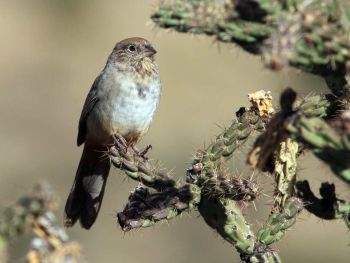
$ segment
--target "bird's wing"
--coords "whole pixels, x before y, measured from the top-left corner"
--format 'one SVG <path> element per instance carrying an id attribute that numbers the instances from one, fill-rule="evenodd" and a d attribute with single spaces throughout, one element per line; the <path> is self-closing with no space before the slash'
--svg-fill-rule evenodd
<path id="1" fill-rule="evenodd" d="M 77 145 L 79 146 L 85 142 L 85 139 L 87 130 L 87 126 L 86 122 L 87 118 L 94 107 L 98 101 L 97 92 L 99 82 L 101 78 L 101 73 L 95 80 L 88 94 L 83 107 L 80 118 L 79 123 L 78 133 L 77 140 Z"/>

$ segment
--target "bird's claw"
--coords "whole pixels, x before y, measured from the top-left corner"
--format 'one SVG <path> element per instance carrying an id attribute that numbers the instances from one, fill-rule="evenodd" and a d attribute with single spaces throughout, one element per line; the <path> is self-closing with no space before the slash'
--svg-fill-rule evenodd
<path id="1" fill-rule="evenodd" d="M 136 147 L 132 146 L 132 148 L 134 151 L 136 156 L 141 158 L 146 161 L 148 160 L 148 157 L 146 155 L 151 148 L 152 150 L 152 145 L 147 145 L 145 149 L 144 150 L 140 152 Z"/>
<path id="2" fill-rule="evenodd" d="M 108 152 L 110 156 L 116 157 L 120 154 L 117 153 L 119 153 L 115 146 L 110 147 L 108 148 Z"/>
<path id="3" fill-rule="evenodd" d="M 121 153 L 125 155 L 127 152 L 128 147 L 127 142 L 123 136 L 119 134 L 114 134 L 113 137 L 116 150 Z"/>

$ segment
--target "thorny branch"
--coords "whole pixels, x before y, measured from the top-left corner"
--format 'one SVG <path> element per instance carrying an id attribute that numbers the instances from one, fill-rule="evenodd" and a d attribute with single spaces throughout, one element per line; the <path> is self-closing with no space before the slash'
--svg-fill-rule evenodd
<path id="1" fill-rule="evenodd" d="M 272 70 L 279 70 L 288 65 L 299 68 L 306 72 L 320 75 L 326 79 L 335 94 L 341 95 L 345 73 L 350 70 L 350 42 L 348 38 L 350 29 L 349 25 L 350 18 L 349 14 L 350 6 L 348 0 L 325 1 L 321 0 L 307 1 L 282 0 L 170 0 L 160 2 L 151 17 L 155 24 L 160 27 L 173 29 L 179 32 L 195 34 L 204 34 L 212 36 L 219 41 L 227 43 L 235 43 L 250 53 L 262 55 L 264 64 Z"/>
<path id="2" fill-rule="evenodd" d="M 124 230 L 129 230 L 136 227 L 147 226 L 165 217 L 153 216 L 162 210 L 165 203 L 169 203 L 168 197 L 165 192 L 177 197 L 172 200 L 170 207 L 176 214 L 180 214 L 184 210 L 198 205 L 201 195 L 216 196 L 231 198 L 235 200 L 241 198 L 245 200 L 254 199 L 258 193 L 258 188 L 254 181 L 249 182 L 249 180 L 234 178 L 220 170 L 222 157 L 226 159 L 230 158 L 235 150 L 246 141 L 250 133 L 256 130 L 261 130 L 264 124 L 260 117 L 250 110 L 242 110 L 237 114 L 238 116 L 230 127 L 218 136 L 214 142 L 204 151 L 198 152 L 197 157 L 194 161 L 193 165 L 187 172 L 187 184 L 180 186 L 166 185 L 166 182 L 172 181 L 167 174 L 156 169 L 152 163 L 144 159 L 137 156 L 132 148 L 128 148 L 126 153 L 121 153 L 117 151 L 111 157 L 112 162 L 117 168 L 121 167 L 129 177 L 135 180 L 143 182 L 143 178 L 146 171 L 148 177 L 145 186 L 150 186 L 153 190 L 136 189 L 129 197 L 129 202 L 122 213 L 118 214 L 119 222 Z M 135 214 L 135 198 L 139 200 L 140 196 L 145 197 L 142 207 L 142 213 L 139 211 Z M 177 204 L 185 199 L 179 197 L 185 197 L 187 205 Z M 141 172 L 135 167 L 148 167 Z M 158 183 L 156 187 L 148 182 L 158 181 Z M 135 158 L 133 162 L 127 157 Z M 177 205 L 184 209 L 176 209 Z M 131 162 L 135 166 L 130 166 Z M 164 191 L 159 191 L 160 187 Z M 153 200 L 156 202 L 149 202 Z"/>
<path id="3" fill-rule="evenodd" d="M 292 116 L 296 111 L 309 116 L 325 117 L 333 105 L 333 101 L 324 96 L 309 96 L 294 104 L 296 94 L 291 90 L 287 90 L 282 97 L 281 103 L 289 106 L 283 106 L 281 111 L 272 116 L 273 110 L 268 109 L 271 104 L 271 96 L 267 93 L 261 92 L 253 94 L 255 99 L 251 99 L 252 104 L 250 108 L 242 108 L 236 113 L 236 117 L 230 127 L 224 129 L 206 149 L 198 151 L 191 166 L 186 173 L 186 184 L 180 185 L 167 182 L 174 182 L 165 171 L 161 172 L 149 161 L 136 155 L 132 148 L 124 152 L 114 151 L 111 157 L 112 162 L 116 167 L 120 168 L 131 178 L 144 184 L 135 189 L 131 194 L 123 212 L 117 213 L 118 221 L 124 231 L 128 231 L 137 228 L 150 226 L 161 220 L 169 220 L 184 212 L 197 208 L 208 225 L 213 228 L 226 240 L 234 245 L 244 262 L 280 262 L 278 255 L 269 246 L 284 236 L 285 231 L 295 223 L 297 214 L 302 210 L 303 204 L 295 195 L 294 186 L 296 179 L 296 158 L 299 154 L 298 142 L 292 156 L 288 155 L 290 147 L 286 135 L 274 137 L 274 145 L 286 140 L 286 148 L 274 148 L 259 146 L 259 142 L 267 143 L 266 140 L 257 140 L 257 146 L 262 148 L 258 151 L 251 152 L 265 156 L 264 150 L 268 149 L 266 161 L 274 160 L 273 156 L 278 153 L 279 158 L 272 164 L 281 167 L 275 171 L 277 184 L 275 197 L 276 207 L 262 228 L 255 235 L 246 221 L 243 214 L 244 208 L 259 196 L 260 190 L 254 178 L 233 177 L 224 168 L 224 162 L 231 158 L 235 150 L 246 142 L 253 131 L 264 132 L 260 137 L 264 137 L 270 131 L 265 126 L 270 122 L 277 121 L 279 125 L 284 124 L 284 118 Z M 146 173 L 147 180 L 143 179 Z"/>

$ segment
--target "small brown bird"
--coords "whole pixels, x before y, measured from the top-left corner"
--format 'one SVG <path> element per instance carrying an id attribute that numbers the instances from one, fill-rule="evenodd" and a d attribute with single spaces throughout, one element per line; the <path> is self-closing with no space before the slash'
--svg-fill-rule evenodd
<path id="1" fill-rule="evenodd" d="M 135 37 L 123 40 L 117 44 L 110 55 L 104 68 L 94 82 L 88 94 L 80 117 L 77 141 L 78 146 L 85 143 L 83 151 L 72 188 L 67 200 L 65 208 L 64 225 L 70 228 L 79 218 L 82 228 L 89 229 L 94 223 L 100 209 L 110 168 L 110 160 L 104 156 L 106 149 L 114 143 L 113 135 L 117 133 L 123 136 L 128 146 L 133 147 L 147 131 L 149 127 L 158 104 L 161 92 L 161 85 L 157 65 L 154 59 L 156 51 L 147 39 Z"/>

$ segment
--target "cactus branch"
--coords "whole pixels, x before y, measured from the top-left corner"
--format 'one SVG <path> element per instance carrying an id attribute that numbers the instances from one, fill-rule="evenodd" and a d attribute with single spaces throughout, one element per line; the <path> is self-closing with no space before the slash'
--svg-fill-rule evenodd
<path id="1" fill-rule="evenodd" d="M 275 189 L 274 198 L 274 205 L 272 209 L 273 212 L 281 211 L 289 197 L 294 196 L 294 185 L 296 180 L 297 158 L 299 147 L 298 142 L 295 141 L 289 138 L 288 137 L 285 141 L 281 142 L 279 150 L 275 155 L 274 171 L 273 175 L 274 175 L 276 185 Z"/>
<path id="2" fill-rule="evenodd" d="M 264 225 L 258 232 L 257 237 L 260 242 L 266 245 L 269 245 L 283 238 L 285 231 L 291 227 L 296 221 L 296 216 L 300 213 L 304 206 L 302 202 L 296 197 L 291 197 L 285 201 L 283 208 L 280 212 L 271 213 Z"/>
<path id="3" fill-rule="evenodd" d="M 130 194 L 128 202 L 123 211 L 117 214 L 118 222 L 123 231 L 128 231 L 136 228 L 152 226 L 155 222 L 163 220 L 169 220 L 180 214 L 186 210 L 190 210 L 197 206 L 201 197 L 201 189 L 193 185 L 186 184 L 183 187 L 177 188 L 170 187 L 161 192 L 153 192 L 144 187 L 138 187 Z"/>
<path id="4" fill-rule="evenodd" d="M 149 226 L 160 220 L 168 220 L 180 214 L 186 210 L 190 210 L 198 205 L 202 194 L 206 196 L 213 196 L 230 198 L 234 200 L 240 200 L 249 202 L 255 199 L 259 193 L 259 189 L 254 180 L 233 177 L 226 173 L 220 171 L 222 158 L 227 159 L 231 158 L 234 151 L 245 142 L 253 130 L 262 130 L 264 126 L 263 120 L 252 110 L 242 108 L 238 113 L 231 126 L 223 131 L 204 151 L 200 151 L 194 161 L 192 166 L 187 170 L 187 183 L 182 186 L 175 186 L 174 182 L 167 173 L 161 171 L 148 160 L 138 156 L 131 147 L 124 151 L 117 151 L 118 147 L 112 148 L 110 152 L 110 157 L 113 165 L 122 170 L 132 179 L 141 182 L 144 186 L 153 188 L 155 192 L 143 187 L 136 188 L 129 197 L 129 200 L 123 211 L 117 214 L 118 222 L 124 231 L 126 231 L 136 228 Z"/>
<path id="5" fill-rule="evenodd" d="M 238 251 L 243 262 L 257 262 L 268 263 L 281 262 L 279 257 L 276 252 L 272 251 L 269 247 L 257 242 L 255 235 L 246 221 L 243 215 L 241 206 L 236 202 L 228 199 L 220 198 L 216 199 L 203 197 L 199 206 L 199 210 L 207 224 L 218 232 L 225 240 L 234 245 L 237 250 Z"/>
<path id="6" fill-rule="evenodd" d="M 247 182 L 235 178 L 234 180 L 230 175 L 226 174 L 222 171 L 222 161 L 230 159 L 235 150 L 242 146 L 247 140 L 250 134 L 254 131 L 260 131 L 264 130 L 265 124 L 265 120 L 256 114 L 253 108 L 247 109 L 242 107 L 236 114 L 236 118 L 230 126 L 217 136 L 217 138 L 204 150 L 198 151 L 192 163 L 192 165 L 187 171 L 187 182 L 198 185 L 199 187 L 203 188 L 203 192 L 216 196 L 222 196 L 234 198 L 237 197 L 237 189 L 241 189 Z M 247 190 L 246 194 L 252 197 L 258 192 L 258 188 L 251 184 L 250 185 L 250 189 L 244 188 Z"/>
<path id="7" fill-rule="evenodd" d="M 188 32 L 194 34 L 201 34 L 214 35 L 218 41 L 236 43 L 249 52 L 262 55 L 266 66 L 272 69 L 279 69 L 288 64 L 300 68 L 305 71 L 323 76 L 331 76 L 342 79 L 350 66 L 350 42 L 348 38 L 350 31 L 349 25 L 350 21 L 349 14 L 350 6 L 346 0 L 326 1 L 286 1 L 266 0 L 262 1 L 252 0 L 236 0 L 232 1 L 218 0 L 192 0 L 188 1 L 177 0 L 173 1 L 161 1 L 151 17 L 158 26 L 165 28 L 171 28 L 179 32 Z"/>
<path id="8" fill-rule="evenodd" d="M 256 235 L 250 228 L 243 215 L 243 209 L 258 196 L 260 190 L 254 179 L 232 176 L 224 168 L 224 162 L 231 158 L 235 150 L 245 143 L 253 131 L 264 131 L 266 124 L 271 118 L 268 108 L 270 103 L 256 102 L 253 98 L 253 105 L 249 108 L 242 107 L 236 114 L 232 124 L 221 132 L 211 144 L 203 150 L 197 152 L 191 166 L 186 173 L 186 182 L 183 186 L 175 184 L 166 172 L 159 172 L 150 161 L 137 155 L 131 148 L 124 151 L 118 151 L 118 147 L 112 149 L 111 160 L 116 167 L 122 170 L 131 178 L 143 184 L 130 193 L 128 202 L 123 211 L 117 214 L 118 222 L 124 231 L 151 226 L 157 222 L 174 218 L 185 211 L 190 211 L 197 208 L 208 225 L 216 230 L 225 240 L 234 245 L 244 262 L 280 262 L 278 254 L 270 248 L 271 244 L 281 239 L 284 235 L 286 230 L 295 223 L 297 214 L 302 210 L 303 206 L 300 200 L 293 196 L 296 170 L 296 158 L 299 152 L 298 143 L 286 137 L 285 145 L 281 147 L 275 165 L 281 168 L 276 170 L 276 179 L 279 183 L 279 191 L 275 197 L 276 209 L 268 218 L 266 222 Z M 311 96 L 298 103 L 297 109 L 308 116 L 325 116 L 331 107 L 331 102 L 322 96 Z M 296 94 L 289 90 L 282 97 L 281 102 L 283 106 L 281 112 L 276 114 L 283 124 L 284 119 L 293 115 L 296 111 L 293 107 Z"/>
<path id="9" fill-rule="evenodd" d="M 146 186 L 159 190 L 165 189 L 169 187 L 173 187 L 175 185 L 175 181 L 171 178 L 169 174 L 165 172 L 158 168 L 153 164 L 143 157 L 138 154 L 132 147 L 127 148 L 125 151 L 119 150 L 118 146 L 116 145 L 109 150 L 109 157 L 113 165 L 117 168 L 123 170 L 128 177 L 132 179 L 140 182 Z"/>

